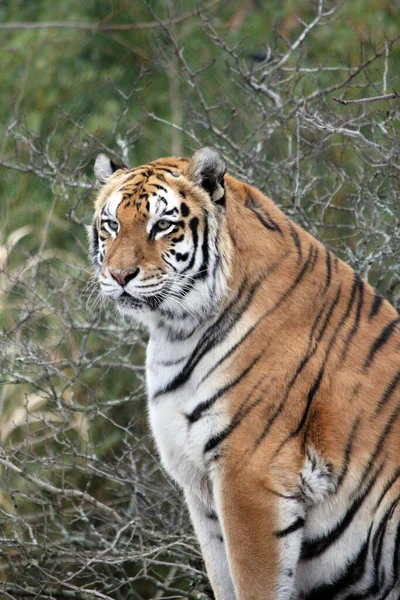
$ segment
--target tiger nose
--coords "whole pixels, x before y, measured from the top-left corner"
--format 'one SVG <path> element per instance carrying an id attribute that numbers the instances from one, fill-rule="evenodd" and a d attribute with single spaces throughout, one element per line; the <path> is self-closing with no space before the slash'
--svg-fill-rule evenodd
<path id="1" fill-rule="evenodd" d="M 138 275 L 140 268 L 130 270 L 128 269 L 123 270 L 121 269 L 109 269 L 110 275 L 122 286 L 124 286 Z"/>

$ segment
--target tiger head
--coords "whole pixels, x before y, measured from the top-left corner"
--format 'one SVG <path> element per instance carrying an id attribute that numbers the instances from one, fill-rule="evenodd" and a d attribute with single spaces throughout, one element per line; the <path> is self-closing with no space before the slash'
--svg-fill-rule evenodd
<path id="1" fill-rule="evenodd" d="M 190 160 L 182 158 L 164 158 L 134 169 L 116 166 L 105 154 L 99 155 L 95 163 L 96 178 L 102 185 L 95 203 L 95 217 L 89 233 L 92 260 L 99 278 L 101 292 L 115 303 L 119 310 L 150 326 L 161 321 L 176 329 L 186 330 L 199 325 L 217 311 L 224 295 L 229 274 L 229 240 L 224 234 L 224 206 L 225 194 L 224 179 L 226 164 L 220 153 L 212 148 L 204 148 L 197 151 Z"/>

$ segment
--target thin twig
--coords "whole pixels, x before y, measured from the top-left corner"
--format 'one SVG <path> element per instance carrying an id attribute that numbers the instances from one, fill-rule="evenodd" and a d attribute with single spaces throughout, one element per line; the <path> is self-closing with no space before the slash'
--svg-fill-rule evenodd
<path id="1" fill-rule="evenodd" d="M 57 495 L 63 496 L 67 498 L 77 498 L 90 503 L 103 512 L 109 515 L 117 522 L 122 524 L 124 521 L 114 510 L 101 502 L 89 494 L 75 489 L 62 489 L 52 485 L 38 478 L 31 475 L 8 460 L 4 459 L 0 459 L 0 463 L 2 466 L 11 470 L 40 488 L 41 489 Z"/>
<path id="2" fill-rule="evenodd" d="M 343 105 L 358 104 L 362 104 L 388 100 L 395 99 L 400 99 L 400 95 L 394 90 L 392 94 L 385 95 L 368 98 L 357 99 L 353 100 L 344 100 L 336 97 L 332 97 L 333 100 Z"/>

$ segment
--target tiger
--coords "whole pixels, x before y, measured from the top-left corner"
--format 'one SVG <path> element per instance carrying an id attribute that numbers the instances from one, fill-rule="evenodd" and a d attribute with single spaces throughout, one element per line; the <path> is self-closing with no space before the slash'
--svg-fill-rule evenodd
<path id="1" fill-rule="evenodd" d="M 207 147 L 196 150 L 191 158 L 164 157 L 134 169 L 116 164 L 103 153 L 96 158 L 95 173 L 99 185 L 90 237 L 91 256 L 102 293 L 119 311 L 147 328 L 149 335 L 146 364 L 149 425 L 164 467 L 183 492 L 216 600 L 353 600 L 357 599 L 392 600 L 400 598 L 399 560 L 400 538 L 400 319 L 394 307 L 324 245 L 288 217 L 258 189 L 227 174 L 227 163 L 219 149 Z"/>

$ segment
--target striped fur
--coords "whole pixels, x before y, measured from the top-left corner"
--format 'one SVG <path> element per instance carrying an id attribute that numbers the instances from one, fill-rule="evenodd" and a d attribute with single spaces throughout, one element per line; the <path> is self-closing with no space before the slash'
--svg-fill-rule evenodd
<path id="1" fill-rule="evenodd" d="M 123 311 L 148 327 L 147 376 L 150 423 L 165 468 L 183 489 L 217 600 L 361 599 L 392 600 L 400 597 L 399 563 L 400 531 L 400 407 L 399 318 L 394 308 L 347 266 L 310 235 L 284 216 L 280 210 L 257 190 L 224 173 L 222 157 L 215 150 L 203 149 L 191 159 L 165 158 L 136 169 L 112 170 L 96 201 L 96 215 L 90 233 L 93 262 L 98 272 L 102 291 Z M 127 275 L 124 287 L 115 279 Z"/>

